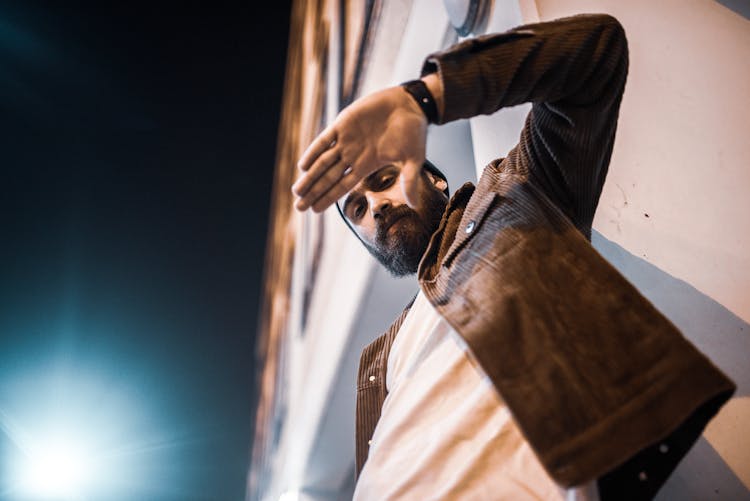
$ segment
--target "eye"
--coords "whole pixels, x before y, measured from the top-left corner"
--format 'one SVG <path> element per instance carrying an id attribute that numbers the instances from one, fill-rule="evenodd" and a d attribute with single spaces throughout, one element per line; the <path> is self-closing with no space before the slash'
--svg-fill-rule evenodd
<path id="1" fill-rule="evenodd" d="M 386 189 L 392 185 L 396 178 L 396 176 L 388 172 L 379 178 L 378 186 L 378 190 L 382 191 Z"/>
<path id="2" fill-rule="evenodd" d="M 361 202 L 357 202 L 354 206 L 352 213 L 353 219 L 358 220 L 363 216 L 365 212 L 365 208 L 363 203 Z"/>

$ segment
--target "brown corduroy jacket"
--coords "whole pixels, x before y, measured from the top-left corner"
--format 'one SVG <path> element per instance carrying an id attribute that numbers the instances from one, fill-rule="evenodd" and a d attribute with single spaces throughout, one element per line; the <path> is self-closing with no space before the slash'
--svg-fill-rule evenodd
<path id="1" fill-rule="evenodd" d="M 420 264 L 418 274 L 421 289 L 434 307 L 460 334 L 508 406 L 522 432 L 549 473 L 562 486 L 576 486 L 598 478 L 601 499 L 640 499 L 652 497 L 734 389 L 734 385 L 589 244 L 592 222 L 609 163 L 628 66 L 627 40 L 620 24 L 608 15 L 587 15 L 520 27 L 507 33 L 471 39 L 427 58 L 422 74 L 437 72 L 443 82 L 445 106 L 439 123 L 485 114 L 523 102 L 533 103 L 518 144 L 505 158 L 491 162 L 476 185 L 465 184 L 452 198 Z M 385 396 L 385 373 L 389 350 L 407 310 L 390 328 L 362 352 L 357 389 L 357 473 L 362 469 Z"/>

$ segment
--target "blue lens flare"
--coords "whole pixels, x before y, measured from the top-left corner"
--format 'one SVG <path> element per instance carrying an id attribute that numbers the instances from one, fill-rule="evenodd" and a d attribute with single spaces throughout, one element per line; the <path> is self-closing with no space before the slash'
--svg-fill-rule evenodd
<path id="1" fill-rule="evenodd" d="M 169 481 L 169 472 L 180 470 L 182 458 L 191 454 L 190 448 L 201 440 L 200 433 L 176 430 L 165 433 L 164 421 L 170 417 L 170 412 L 158 404 L 166 400 L 154 384 L 149 385 L 142 377 L 118 373 L 116 363 L 111 371 L 89 367 L 72 367 L 68 364 L 49 360 L 44 363 L 29 362 L 11 374 L 5 371 L 0 390 L 0 432 L 2 436 L 2 453 L 3 473 L 0 477 L 0 499 L 24 500 L 29 499 L 62 500 L 155 499 L 169 491 L 170 495 L 188 482 Z"/>

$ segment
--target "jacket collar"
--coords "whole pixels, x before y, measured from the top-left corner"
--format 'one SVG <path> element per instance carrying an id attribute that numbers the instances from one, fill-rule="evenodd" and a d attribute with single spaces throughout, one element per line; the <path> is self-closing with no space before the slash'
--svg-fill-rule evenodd
<path id="1" fill-rule="evenodd" d="M 474 183 L 467 182 L 457 190 L 448 203 L 437 229 L 433 234 L 418 267 L 418 277 L 420 281 L 432 279 L 437 273 L 439 266 L 453 241 L 464 211 L 475 189 Z"/>

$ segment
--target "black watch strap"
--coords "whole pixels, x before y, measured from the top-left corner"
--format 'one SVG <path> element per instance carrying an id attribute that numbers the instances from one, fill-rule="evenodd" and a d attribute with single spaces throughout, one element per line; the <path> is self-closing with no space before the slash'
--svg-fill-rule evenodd
<path id="1" fill-rule="evenodd" d="M 432 95 L 426 85 L 422 80 L 412 80 L 402 83 L 401 85 L 405 90 L 408 93 L 412 96 L 424 113 L 429 123 L 437 123 L 439 118 L 437 105 Z"/>

